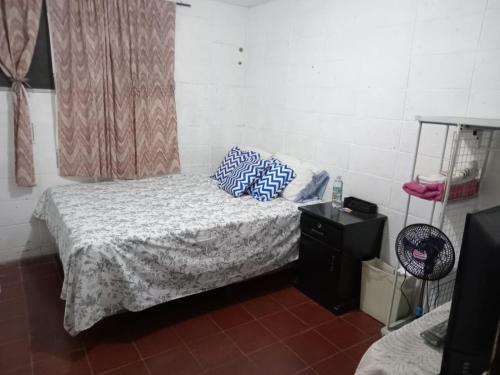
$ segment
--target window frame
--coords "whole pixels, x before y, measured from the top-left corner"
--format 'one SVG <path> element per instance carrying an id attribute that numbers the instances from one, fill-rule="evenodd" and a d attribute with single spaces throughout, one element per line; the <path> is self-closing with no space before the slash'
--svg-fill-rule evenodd
<path id="1" fill-rule="evenodd" d="M 40 18 L 40 25 L 32 61 L 27 76 L 27 87 L 33 89 L 37 89 L 54 91 L 55 87 L 51 51 L 50 37 L 48 23 L 48 18 L 45 0 L 42 3 L 42 8 Z M 0 68 L 0 90 L 11 87 L 11 81 Z"/>

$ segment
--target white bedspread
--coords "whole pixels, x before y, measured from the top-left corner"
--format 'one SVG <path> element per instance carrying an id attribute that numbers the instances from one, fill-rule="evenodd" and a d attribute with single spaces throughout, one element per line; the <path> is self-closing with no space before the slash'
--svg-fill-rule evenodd
<path id="1" fill-rule="evenodd" d="M 104 317 L 122 310 L 138 311 L 160 303 L 230 284 L 277 269 L 296 259 L 298 255 L 299 225 L 300 214 L 296 204 L 280 198 L 264 204 L 248 196 L 234 198 L 217 187 L 215 182 L 206 177 L 198 176 L 173 175 L 141 180 L 69 185 L 50 188 L 44 192 L 35 210 L 35 216 L 45 221 L 58 246 L 64 270 L 62 297 L 66 302 L 64 326 L 69 333 L 74 335 L 90 327 Z"/>
<path id="2" fill-rule="evenodd" d="M 448 302 L 420 318 L 405 326 L 383 337 L 372 345 L 364 355 L 357 368 L 356 375 L 436 375 L 440 372 L 442 356 L 442 349 L 435 349 L 427 345 L 420 336 L 421 332 L 445 320 L 449 317 L 451 303 Z"/>

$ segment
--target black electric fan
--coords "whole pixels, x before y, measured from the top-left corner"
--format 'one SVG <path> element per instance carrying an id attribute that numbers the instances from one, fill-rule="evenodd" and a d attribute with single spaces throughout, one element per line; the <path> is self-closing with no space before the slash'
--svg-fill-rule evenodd
<path id="1" fill-rule="evenodd" d="M 399 261 L 406 271 L 417 278 L 423 280 L 420 292 L 419 301 L 416 312 L 417 317 L 423 314 L 423 306 L 424 294 L 427 281 L 435 281 L 443 278 L 450 273 L 453 268 L 455 261 L 455 255 L 453 246 L 450 240 L 442 231 L 435 227 L 427 224 L 414 224 L 406 227 L 399 233 L 396 242 L 396 253 Z"/>

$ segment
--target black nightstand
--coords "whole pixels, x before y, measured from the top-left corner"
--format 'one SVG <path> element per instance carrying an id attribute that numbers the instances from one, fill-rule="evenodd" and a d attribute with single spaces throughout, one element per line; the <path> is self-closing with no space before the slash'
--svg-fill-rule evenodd
<path id="1" fill-rule="evenodd" d="M 299 259 L 299 271 L 297 281 L 297 287 L 317 302 L 333 312 L 339 314 L 359 306 L 361 274 L 361 261 L 370 259 L 379 256 L 386 216 L 380 214 L 368 215 L 353 213 L 346 213 L 337 209 L 330 203 L 323 203 L 298 208 L 302 211 L 301 220 L 301 233 Z"/>

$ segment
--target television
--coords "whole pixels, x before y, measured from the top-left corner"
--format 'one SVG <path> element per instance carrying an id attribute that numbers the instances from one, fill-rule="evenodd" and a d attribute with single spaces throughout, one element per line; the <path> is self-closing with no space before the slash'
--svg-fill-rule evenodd
<path id="1" fill-rule="evenodd" d="M 481 375 L 491 369 L 495 342 L 498 333 L 500 317 L 500 206 L 489 209 L 467 215 L 461 251 L 459 259 L 455 287 L 452 300 L 449 321 L 443 351 L 443 356 L 440 375 Z"/>

